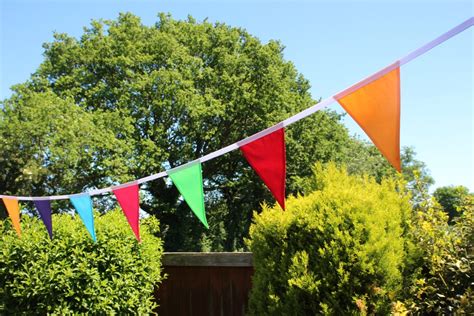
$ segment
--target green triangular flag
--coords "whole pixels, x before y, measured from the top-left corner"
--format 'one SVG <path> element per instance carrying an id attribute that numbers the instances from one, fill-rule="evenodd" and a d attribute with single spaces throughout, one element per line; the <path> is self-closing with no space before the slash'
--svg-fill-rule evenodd
<path id="1" fill-rule="evenodd" d="M 206 227 L 209 228 L 206 218 L 204 202 L 204 198 L 202 176 L 201 164 L 198 160 L 197 162 L 192 162 L 176 169 L 167 172 L 173 182 L 191 209 Z"/>

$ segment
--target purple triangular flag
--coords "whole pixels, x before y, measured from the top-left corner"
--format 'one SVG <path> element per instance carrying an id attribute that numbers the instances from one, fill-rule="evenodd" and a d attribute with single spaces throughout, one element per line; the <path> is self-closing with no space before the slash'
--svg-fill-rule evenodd
<path id="1" fill-rule="evenodd" d="M 47 230 L 51 240 L 52 238 L 52 225 L 51 208 L 51 204 L 50 200 L 35 200 L 34 203 L 38 211 L 43 222 L 47 229 Z"/>

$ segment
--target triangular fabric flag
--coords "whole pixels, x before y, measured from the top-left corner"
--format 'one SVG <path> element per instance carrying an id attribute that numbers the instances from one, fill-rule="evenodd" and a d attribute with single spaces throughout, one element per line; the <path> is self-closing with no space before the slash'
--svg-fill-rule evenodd
<path id="1" fill-rule="evenodd" d="M 396 67 L 379 78 L 369 83 L 346 95 L 344 92 L 334 97 L 366 133 L 381 152 L 396 170 L 401 171 L 400 152 L 400 72 L 399 65 L 396 63 Z"/>
<path id="2" fill-rule="evenodd" d="M 15 229 L 18 236 L 21 237 L 20 218 L 20 213 L 19 204 L 17 199 L 5 198 L 3 198 L 3 201 L 10 217 L 13 225 Z"/>
<path id="3" fill-rule="evenodd" d="M 240 149 L 248 162 L 269 189 L 281 207 L 285 210 L 285 194 L 286 172 L 286 159 L 285 144 L 284 127 L 240 147 Z"/>
<path id="4" fill-rule="evenodd" d="M 51 240 L 52 238 L 52 225 L 51 204 L 50 200 L 35 200 L 34 203 L 40 215 L 40 217 L 47 229 L 47 230 Z"/>
<path id="5" fill-rule="evenodd" d="M 210 228 L 207 222 L 205 211 L 201 164 L 198 160 L 198 162 L 193 162 L 173 170 L 167 172 L 169 176 L 191 209 L 194 213 L 204 225 L 206 228 Z"/>
<path id="6" fill-rule="evenodd" d="M 70 200 L 90 234 L 95 243 L 96 237 L 95 233 L 94 224 L 92 201 L 88 194 L 82 194 L 84 195 L 70 196 Z"/>
<path id="7" fill-rule="evenodd" d="M 132 229 L 138 241 L 140 241 L 139 224 L 139 192 L 138 183 L 133 185 L 129 186 L 113 190 L 113 191 L 126 217 L 128 222 Z"/>

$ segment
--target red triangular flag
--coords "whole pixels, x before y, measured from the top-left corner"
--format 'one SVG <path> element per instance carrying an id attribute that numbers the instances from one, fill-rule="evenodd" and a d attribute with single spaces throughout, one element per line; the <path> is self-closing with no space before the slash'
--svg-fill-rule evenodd
<path id="1" fill-rule="evenodd" d="M 251 166 L 261 178 L 265 184 L 269 189 L 281 207 L 285 210 L 285 193 L 286 171 L 286 158 L 285 149 L 284 128 L 281 128 L 267 135 L 240 147 L 240 149 L 248 162 Z"/>
<path id="2" fill-rule="evenodd" d="M 138 184 L 125 187 L 113 190 L 113 191 L 126 217 L 128 222 L 132 229 L 138 241 L 140 241 L 139 226 L 139 197 Z"/>

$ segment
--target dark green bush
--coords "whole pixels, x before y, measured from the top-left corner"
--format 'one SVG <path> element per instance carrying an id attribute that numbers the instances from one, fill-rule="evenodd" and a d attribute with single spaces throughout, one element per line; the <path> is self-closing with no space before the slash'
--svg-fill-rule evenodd
<path id="1" fill-rule="evenodd" d="M 287 199 L 287 210 L 283 211 L 278 207 L 263 207 L 263 212 L 255 216 L 250 231 L 249 247 L 253 251 L 255 271 L 249 306 L 251 315 L 304 315 L 327 314 L 337 315 L 358 314 L 386 314 L 390 312 L 393 300 L 401 289 L 405 244 L 403 236 L 410 210 L 409 197 L 399 192 L 396 181 L 386 181 L 379 184 L 369 177 L 351 176 L 331 164 L 324 168 L 320 165 L 315 166 L 314 175 L 308 182 L 307 195 Z"/>
<path id="2" fill-rule="evenodd" d="M 25 314 L 56 314 L 60 315 L 73 313 L 102 314 L 149 314 L 155 307 L 153 296 L 154 289 L 161 281 L 162 241 L 153 235 L 159 228 L 159 223 L 154 217 L 142 221 L 141 229 L 142 243 L 137 242 L 123 214 L 117 210 L 95 218 L 97 243 L 93 242 L 79 218 L 66 214 L 53 216 L 54 239 L 50 240 L 43 225 L 40 220 L 26 216 L 22 217 L 22 239 L 18 238 L 10 226 L 9 221 L 2 221 L 0 245 L 0 315 Z"/>

